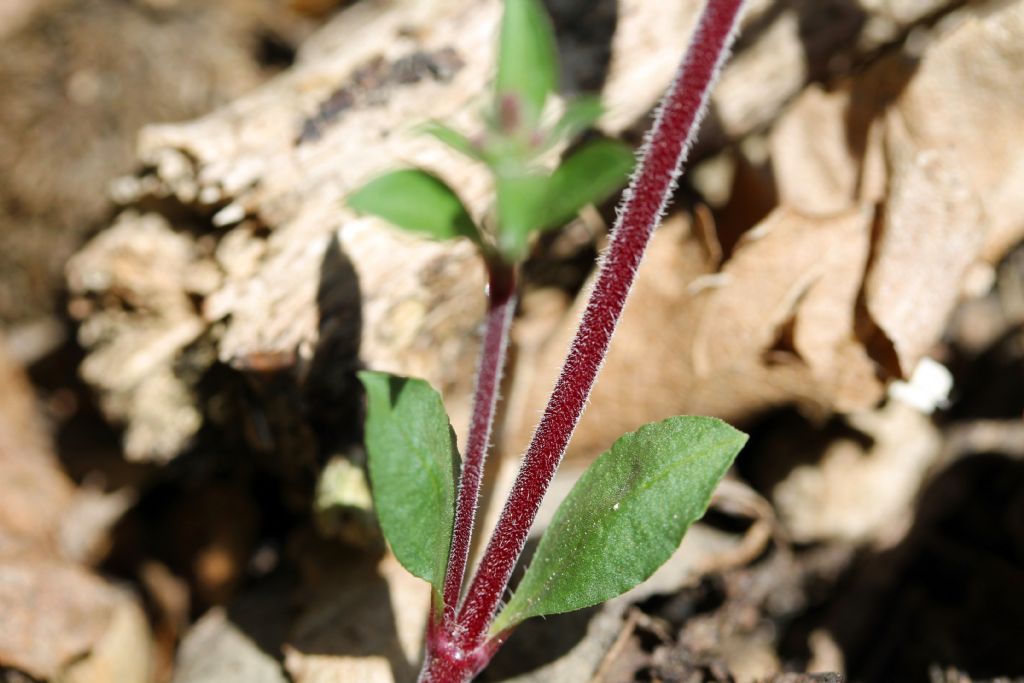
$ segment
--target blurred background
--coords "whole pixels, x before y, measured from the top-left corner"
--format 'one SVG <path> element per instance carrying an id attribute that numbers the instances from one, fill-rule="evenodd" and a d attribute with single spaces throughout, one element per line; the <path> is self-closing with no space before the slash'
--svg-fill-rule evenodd
<path id="1" fill-rule="evenodd" d="M 353 373 L 363 367 L 424 377 L 443 392 L 457 433 L 464 434 L 484 304 L 482 268 L 468 244 L 422 242 L 345 208 L 344 195 L 380 170 L 416 163 L 448 179 L 478 216 L 488 211 L 487 175 L 415 129 L 438 118 L 472 134 L 481 127 L 501 2 L 489 0 L 1 0 L 0 25 L 0 680 L 87 683 L 304 683 L 414 680 L 429 596 L 388 554 L 373 517 L 361 440 L 362 397 Z M 522 626 L 480 680 L 497 681 L 893 681 L 958 682 L 1024 680 L 1024 85 L 1024 0 L 752 0 L 672 210 L 657 232 L 604 369 L 548 503 L 556 503 L 587 464 L 625 431 L 674 414 L 717 414 L 753 435 L 705 517 L 652 582 L 603 606 Z M 558 32 L 564 93 L 600 92 L 608 110 L 595 131 L 638 145 L 702 7 L 698 0 L 545 0 Z M 534 245 L 524 275 L 485 508 L 493 518 L 561 363 L 614 215 L 615 201 L 590 209 Z"/>

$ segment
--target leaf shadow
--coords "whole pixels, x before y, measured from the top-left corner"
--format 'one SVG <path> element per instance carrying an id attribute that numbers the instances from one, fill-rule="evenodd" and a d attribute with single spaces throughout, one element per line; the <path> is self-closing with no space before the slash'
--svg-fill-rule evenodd
<path id="1" fill-rule="evenodd" d="M 295 623 L 289 642 L 291 648 L 308 656 L 322 656 L 355 659 L 386 659 L 395 683 L 410 683 L 416 679 L 417 667 L 407 657 L 402 647 L 397 628 L 398 610 L 420 608 L 394 604 L 388 582 L 380 573 L 378 559 L 362 553 L 356 556 L 346 549 L 336 546 L 316 552 L 319 570 L 324 572 L 314 589 L 307 592 L 303 600 L 306 609 Z"/>

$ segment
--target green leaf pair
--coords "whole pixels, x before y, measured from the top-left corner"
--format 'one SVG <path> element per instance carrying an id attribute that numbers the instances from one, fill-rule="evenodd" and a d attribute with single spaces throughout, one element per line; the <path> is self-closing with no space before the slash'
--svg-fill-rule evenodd
<path id="1" fill-rule="evenodd" d="M 499 248 L 507 262 L 516 262 L 525 258 L 531 234 L 563 225 L 587 205 L 603 201 L 620 187 L 628 176 L 634 161 L 632 153 L 621 143 L 603 139 L 586 144 L 569 157 L 550 175 L 529 168 L 495 176 L 497 194 L 496 211 L 499 229 Z M 486 241 L 456 192 L 439 178 L 423 170 L 407 169 L 388 173 L 378 177 L 349 196 L 348 203 L 359 212 L 378 216 L 405 230 L 440 240 L 467 237 L 482 248 Z"/>
<path id="2" fill-rule="evenodd" d="M 406 230 L 437 239 L 470 238 L 485 252 L 496 252 L 510 265 L 526 258 L 531 234 L 563 225 L 588 204 L 604 201 L 624 183 L 635 161 L 632 152 L 623 144 L 603 138 L 581 146 L 550 174 L 538 163 L 541 156 L 559 144 L 571 141 L 594 123 L 603 111 L 596 98 L 581 98 L 568 103 L 562 116 L 549 130 L 541 126 L 542 113 L 551 94 L 557 90 L 557 53 L 553 28 L 539 0 L 506 0 L 500 40 L 493 112 L 484 138 L 477 143 L 439 122 L 428 123 L 423 130 L 460 153 L 487 166 L 494 177 L 495 245 L 486 238 L 455 191 L 440 179 L 424 170 L 402 170 L 381 175 L 350 195 L 347 203 L 362 213 L 376 215 Z"/>
<path id="3" fill-rule="evenodd" d="M 619 142 L 606 139 L 600 139 L 585 144 L 568 157 L 549 175 L 536 171 L 527 171 L 516 175 L 496 176 L 497 208 L 499 226 L 499 247 L 510 261 L 519 261 L 526 257 L 530 237 L 533 233 L 559 227 L 572 218 L 585 206 L 602 201 L 614 193 L 627 179 L 634 162 L 634 156 L 630 150 Z"/>
<path id="4" fill-rule="evenodd" d="M 528 618 L 577 610 L 620 595 L 649 577 L 677 548 L 687 528 L 704 514 L 714 490 L 748 437 L 715 418 L 683 416 L 648 425 L 622 437 L 587 470 L 563 502 L 542 539 L 529 568 L 508 605 L 500 612 L 490 632 L 493 637 Z M 458 456 L 452 432 L 438 394 L 426 382 L 363 371 L 360 376 L 369 397 L 366 436 L 373 496 L 383 531 L 398 559 L 411 573 L 432 583 L 439 606 L 453 527 Z"/>

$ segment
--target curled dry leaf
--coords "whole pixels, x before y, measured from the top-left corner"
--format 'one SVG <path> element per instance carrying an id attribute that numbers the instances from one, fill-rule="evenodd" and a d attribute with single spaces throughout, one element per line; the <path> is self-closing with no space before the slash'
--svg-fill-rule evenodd
<path id="1" fill-rule="evenodd" d="M 871 263 L 864 282 L 865 322 L 877 326 L 877 334 L 867 342 L 890 376 L 906 378 L 938 339 L 955 304 L 965 290 L 972 267 L 980 261 L 994 262 L 1024 235 L 1019 202 L 1024 193 L 1023 139 L 1016 124 L 1024 113 L 1024 103 L 1015 85 L 1024 53 L 1013 38 L 1014 28 L 1024 25 L 1020 4 L 1005 3 L 986 9 L 968 9 L 953 15 L 922 42 L 921 55 L 910 54 L 910 47 L 882 58 L 859 77 L 843 81 L 828 93 L 816 85 L 805 90 L 772 131 L 772 163 L 781 203 L 808 213 L 836 213 L 858 202 L 877 203 L 880 209 Z"/>
<path id="2" fill-rule="evenodd" d="M 910 140 L 904 119 L 893 111 L 887 122 L 887 143 L 891 180 L 875 256 L 865 283 L 865 301 L 868 313 L 893 346 L 898 367 L 888 369 L 896 376 L 909 377 L 917 363 L 940 337 L 948 318 L 959 299 L 965 275 L 978 256 L 984 241 L 984 223 L 978 198 L 972 193 L 954 155 L 939 147 L 923 148 Z"/>
<path id="3" fill-rule="evenodd" d="M 777 187 L 779 203 L 807 215 L 829 216 L 849 210 L 858 180 L 858 163 L 850 146 L 847 127 L 847 114 L 852 105 L 849 88 L 842 88 L 830 93 L 817 85 L 810 85 L 800 96 L 773 127 L 770 138 L 772 170 Z"/>
<path id="4" fill-rule="evenodd" d="M 717 274 L 703 239 L 681 214 L 670 217 L 655 236 L 586 412 L 570 448 L 577 455 L 592 454 L 604 448 L 620 434 L 645 423 L 678 414 L 711 414 L 735 420 L 767 406 L 796 401 L 815 411 L 867 407 L 879 399 L 883 388 L 875 377 L 873 364 L 852 332 L 856 300 L 868 252 L 871 213 L 855 209 L 831 218 L 812 218 L 781 208 L 737 246 L 733 255 Z M 538 354 L 531 384 L 517 388 L 524 393 L 521 424 L 529 422 L 551 381 L 554 366 L 572 328 L 570 315 L 568 321 Z M 513 451 L 527 436 L 519 421 L 510 421 Z"/>
<path id="5" fill-rule="evenodd" d="M 865 286 L 866 303 L 871 316 L 893 346 L 901 375 L 909 376 L 916 364 L 938 338 L 962 293 L 970 267 L 979 260 L 995 261 L 1024 236 L 1024 140 L 1018 124 L 1024 113 L 1019 77 L 1024 60 L 1024 49 L 1017 37 L 1024 28 L 1024 5 L 1004 2 L 1000 6 L 964 12 L 927 47 L 914 74 L 884 119 L 886 156 L 891 178 L 876 258 Z"/>

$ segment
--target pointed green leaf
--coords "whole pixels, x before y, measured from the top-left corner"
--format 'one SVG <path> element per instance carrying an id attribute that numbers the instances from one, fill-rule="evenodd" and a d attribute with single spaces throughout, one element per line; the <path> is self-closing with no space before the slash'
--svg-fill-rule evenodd
<path id="1" fill-rule="evenodd" d="M 438 599 L 442 591 L 454 520 L 456 488 L 455 481 L 459 460 L 455 439 L 439 394 L 424 381 L 364 370 L 358 374 L 367 392 L 367 418 L 365 424 L 365 438 L 374 505 L 384 534 L 398 560 L 411 573 L 431 583 Z"/>
<path id="2" fill-rule="evenodd" d="M 380 217 L 403 229 L 438 239 L 450 239 L 462 235 L 480 244 L 480 235 L 468 212 L 454 191 L 440 179 L 426 171 L 415 169 L 406 169 L 383 174 L 348 196 L 348 204 L 358 211 Z"/>
<path id="3" fill-rule="evenodd" d="M 421 131 L 442 142 L 456 151 L 470 158 L 478 161 L 483 159 L 481 152 L 475 144 L 468 138 L 454 129 L 440 122 L 433 121 L 422 126 Z"/>
<path id="4" fill-rule="evenodd" d="M 555 125 L 551 136 L 554 141 L 572 140 L 593 125 L 601 116 L 604 112 L 604 108 L 599 98 L 591 96 L 583 96 L 567 103 L 564 113 Z"/>
<path id="5" fill-rule="evenodd" d="M 603 201 L 620 189 L 627 180 L 635 162 L 634 154 L 626 145 L 610 139 L 599 139 L 585 145 L 563 161 L 553 174 L 547 189 L 547 198 L 545 202 L 543 228 L 559 227 L 570 220 L 586 205 Z"/>
<path id="6" fill-rule="evenodd" d="M 529 121 L 536 122 L 539 118 L 548 95 L 557 89 L 557 52 L 553 26 L 540 0 L 506 0 L 504 17 L 501 29 L 496 86 L 498 97 L 509 94 L 517 95 Z"/>
<path id="7" fill-rule="evenodd" d="M 538 171 L 524 171 L 520 173 L 496 176 L 497 208 L 499 231 L 499 245 L 504 258 L 510 262 L 520 261 L 526 257 L 530 233 L 540 228 L 544 221 L 544 204 L 547 196 L 548 178 Z"/>
<path id="8" fill-rule="evenodd" d="M 594 605 L 624 593 L 649 577 L 677 548 L 687 528 L 704 514 L 712 493 L 748 437 L 718 419 L 702 417 L 674 417 L 623 436 L 585 472 L 560 507 L 540 543 L 529 568 L 510 601 L 491 627 L 492 636 L 530 617 L 571 611 Z"/>

